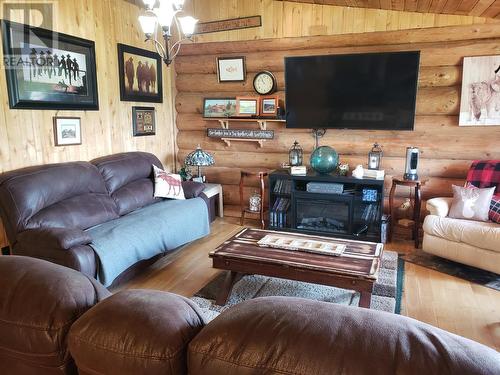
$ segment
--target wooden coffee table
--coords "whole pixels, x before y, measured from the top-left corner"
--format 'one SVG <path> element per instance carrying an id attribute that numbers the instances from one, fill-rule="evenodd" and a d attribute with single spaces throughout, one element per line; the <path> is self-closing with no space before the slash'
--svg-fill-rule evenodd
<path id="1" fill-rule="evenodd" d="M 299 251 L 261 247 L 256 243 L 268 234 L 275 234 L 280 232 L 264 230 L 245 228 L 209 254 L 213 261 L 213 268 L 230 271 L 227 275 L 222 288 L 217 297 L 216 304 L 225 305 L 233 286 L 245 274 L 254 274 L 320 284 L 353 290 L 360 292 L 360 299 L 359 306 L 369 308 L 373 286 L 377 280 L 383 251 L 383 244 L 307 235 L 281 232 L 285 235 L 312 239 L 347 245 L 344 253 L 340 256 L 332 256 Z"/>

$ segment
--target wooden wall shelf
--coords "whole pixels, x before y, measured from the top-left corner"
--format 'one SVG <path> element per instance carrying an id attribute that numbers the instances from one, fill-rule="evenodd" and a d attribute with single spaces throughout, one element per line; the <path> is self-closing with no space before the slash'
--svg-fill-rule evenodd
<path id="1" fill-rule="evenodd" d="M 274 122 L 285 123 L 286 120 L 267 118 L 205 118 L 205 120 L 210 121 L 218 121 L 223 129 L 230 129 L 229 124 L 231 122 L 256 122 L 259 126 L 260 130 L 267 130 L 267 122 Z M 229 148 L 232 141 L 241 142 L 254 142 L 258 143 L 259 147 L 262 148 L 264 142 L 268 139 L 246 138 L 220 138 Z"/>

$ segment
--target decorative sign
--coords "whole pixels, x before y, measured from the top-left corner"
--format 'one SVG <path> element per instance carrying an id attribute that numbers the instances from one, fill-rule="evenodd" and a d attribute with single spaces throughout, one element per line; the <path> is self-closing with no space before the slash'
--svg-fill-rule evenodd
<path id="1" fill-rule="evenodd" d="M 274 138 L 274 130 L 262 130 L 240 129 L 230 129 L 212 128 L 208 128 L 207 131 L 207 136 L 211 138 L 221 138 L 244 139 L 265 139 L 265 140 Z"/>
<path id="2" fill-rule="evenodd" d="M 155 135 L 155 128 L 156 130 L 155 121 L 155 107 L 132 107 L 133 129 L 133 136 L 140 136 Z"/>
<path id="3" fill-rule="evenodd" d="M 207 22 L 202 23 L 198 23 L 196 29 L 195 34 L 201 34 L 218 32 L 241 29 L 258 27 L 262 26 L 261 16 L 253 16 L 249 17 L 246 17 L 231 19 Z"/>

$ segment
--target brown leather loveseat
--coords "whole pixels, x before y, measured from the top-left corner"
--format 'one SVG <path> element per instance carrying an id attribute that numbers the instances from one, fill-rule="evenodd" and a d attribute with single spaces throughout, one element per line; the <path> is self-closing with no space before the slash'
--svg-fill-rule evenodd
<path id="1" fill-rule="evenodd" d="M 228 375 L 273 374 L 315 375 L 354 374 L 381 374 L 492 375 L 500 373 L 500 354 L 480 344 L 406 317 L 361 308 L 349 307 L 294 298 L 278 297 L 259 298 L 236 305 L 207 324 L 194 303 L 188 299 L 169 293 L 147 290 L 132 290 L 120 292 L 112 296 L 101 286 L 89 277 L 73 270 L 41 260 L 26 257 L 2 256 L 0 262 L 0 374 L 26 374 L 50 375 L 67 374 L 93 375 L 97 374 Z"/>
<path id="2" fill-rule="evenodd" d="M 153 196 L 154 182 L 152 177 L 153 165 L 163 169 L 162 163 L 153 154 L 142 152 L 131 152 L 107 156 L 87 162 L 72 162 L 29 167 L 0 174 L 0 213 L 13 254 L 30 256 L 43 259 L 75 269 L 96 278 L 99 266 L 99 259 L 90 244 L 93 240 L 86 230 L 90 228 L 122 217 L 132 212 L 160 201 Z M 202 193 L 203 185 L 190 182 L 184 185 L 187 198 L 194 198 L 199 196 L 207 202 Z M 164 251 L 173 249 L 158 249 Z"/>

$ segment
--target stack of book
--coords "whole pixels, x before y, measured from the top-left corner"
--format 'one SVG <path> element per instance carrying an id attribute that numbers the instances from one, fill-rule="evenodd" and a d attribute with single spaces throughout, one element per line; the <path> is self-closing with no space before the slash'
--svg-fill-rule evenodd
<path id="1" fill-rule="evenodd" d="M 290 194 L 292 189 L 292 180 L 282 179 L 278 179 L 280 180 L 277 180 L 274 187 L 273 192 L 279 194 Z"/>
<path id="2" fill-rule="evenodd" d="M 288 211 L 290 207 L 290 199 L 286 198 L 277 198 L 274 203 L 273 207 L 270 213 L 270 226 L 280 228 L 284 228 L 289 226 L 289 218 Z"/>

